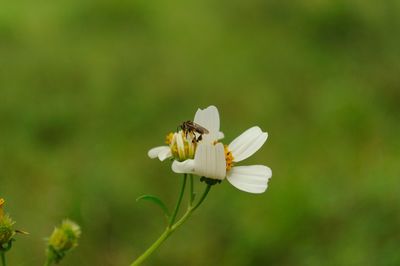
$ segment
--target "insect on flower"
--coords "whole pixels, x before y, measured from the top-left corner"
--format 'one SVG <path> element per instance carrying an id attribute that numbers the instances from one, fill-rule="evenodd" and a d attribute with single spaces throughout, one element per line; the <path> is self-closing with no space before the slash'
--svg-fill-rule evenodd
<path id="1" fill-rule="evenodd" d="M 204 109 L 198 109 L 193 120 L 187 120 L 177 127 L 177 131 L 167 134 L 165 142 L 168 145 L 155 147 L 148 151 L 148 157 L 162 161 L 168 158 L 172 158 L 172 172 L 184 174 L 182 185 L 174 213 L 170 215 L 162 201 L 154 196 L 149 195 L 141 196 L 138 200 L 146 197 L 150 198 L 164 210 L 168 219 L 168 224 L 164 232 L 144 253 L 133 262 L 130 266 L 138 266 L 149 256 L 180 226 L 187 220 L 190 216 L 204 201 L 213 185 L 220 183 L 225 179 L 236 188 L 246 192 L 259 194 L 265 192 L 268 186 L 268 182 L 272 175 L 272 170 L 264 165 L 258 165 L 236 166 L 235 164 L 244 160 L 256 153 L 264 144 L 269 135 L 257 126 L 253 126 L 234 139 L 229 145 L 224 145 L 221 141 L 224 136 L 220 129 L 220 121 L 218 109 L 214 106 L 210 106 Z M 178 221 L 177 217 L 186 186 L 187 174 L 190 174 L 190 194 L 188 207 L 186 212 Z M 203 193 L 199 198 L 195 196 L 193 175 L 197 175 L 207 185 Z"/>
<path id="2" fill-rule="evenodd" d="M 254 126 L 245 131 L 228 145 L 224 145 L 220 142 L 214 143 L 205 143 L 201 142 L 197 146 L 194 158 L 180 162 L 174 161 L 172 165 L 172 170 L 177 173 L 187 173 L 201 176 L 203 180 L 212 184 L 218 183 L 226 178 L 232 185 L 240 190 L 251 193 L 264 193 L 268 186 L 268 182 L 272 175 L 272 171 L 269 167 L 262 165 L 235 166 L 236 163 L 244 160 L 251 156 L 261 148 L 267 139 L 268 134 L 262 131 L 258 126 Z"/>
<path id="3" fill-rule="evenodd" d="M 207 129 L 200 125 L 192 121 L 189 120 L 184 122 L 180 126 L 181 130 L 182 129 L 186 136 L 189 134 L 193 134 L 194 136 L 193 142 L 194 141 L 198 142 L 202 140 L 202 135 L 204 134 L 208 134 L 209 132 Z M 200 135 L 196 136 L 196 133 Z"/>
<path id="4" fill-rule="evenodd" d="M 178 128 L 177 132 L 172 132 L 167 135 L 166 140 L 167 145 L 155 147 L 149 150 L 148 155 L 151 158 L 158 158 L 161 162 L 168 158 L 173 158 L 179 161 L 183 161 L 187 159 L 193 159 L 198 141 L 212 143 L 223 138 L 224 134 L 220 130 L 220 125 L 218 109 L 214 106 L 210 106 L 204 109 L 198 109 L 193 119 L 182 123 Z"/>

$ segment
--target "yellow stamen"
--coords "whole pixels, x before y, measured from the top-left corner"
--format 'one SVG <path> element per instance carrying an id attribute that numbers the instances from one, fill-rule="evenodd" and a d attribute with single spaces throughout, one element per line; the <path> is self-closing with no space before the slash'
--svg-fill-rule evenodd
<path id="1" fill-rule="evenodd" d="M 165 144 L 166 143 L 168 145 L 170 145 L 172 142 L 174 135 L 174 133 L 172 132 L 170 133 L 166 136 Z"/>
<path id="2" fill-rule="evenodd" d="M 226 170 L 227 172 L 232 168 L 234 164 L 233 162 L 234 158 L 231 151 L 229 151 L 228 146 L 229 145 L 224 145 L 225 156 L 226 162 Z"/>
<path id="3" fill-rule="evenodd" d="M 197 143 L 190 133 L 191 132 L 187 133 L 181 130 L 181 131 L 174 133 L 169 133 L 166 137 L 166 142 L 169 146 L 171 150 L 171 152 L 174 158 L 180 161 L 183 161 L 189 159 L 193 159 L 194 157 L 195 151 L 197 144 Z"/>
<path id="4" fill-rule="evenodd" d="M 5 202 L 6 201 L 2 198 L 0 198 L 0 218 L 2 218 L 4 214 L 3 207 L 3 206 Z"/>

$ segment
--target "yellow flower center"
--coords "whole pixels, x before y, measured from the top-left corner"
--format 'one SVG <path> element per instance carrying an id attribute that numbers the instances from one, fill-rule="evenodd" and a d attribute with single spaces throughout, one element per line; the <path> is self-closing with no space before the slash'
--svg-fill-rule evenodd
<path id="1" fill-rule="evenodd" d="M 166 143 L 168 145 L 170 145 L 171 144 L 174 137 L 174 133 L 172 132 L 170 133 L 166 136 L 165 144 Z"/>
<path id="2" fill-rule="evenodd" d="M 228 146 L 229 145 L 224 145 L 225 156 L 226 164 L 226 170 L 227 172 L 232 168 L 234 164 L 233 162 L 234 158 L 231 151 L 229 151 Z"/>
<path id="3" fill-rule="evenodd" d="M 181 131 L 173 133 L 169 133 L 166 137 L 166 144 L 168 144 L 171 150 L 171 152 L 174 158 L 180 161 L 183 161 L 189 159 L 193 159 L 194 157 L 197 144 L 196 139 L 193 133 L 189 132 L 190 133 L 185 133 L 185 132 L 181 130 Z"/>

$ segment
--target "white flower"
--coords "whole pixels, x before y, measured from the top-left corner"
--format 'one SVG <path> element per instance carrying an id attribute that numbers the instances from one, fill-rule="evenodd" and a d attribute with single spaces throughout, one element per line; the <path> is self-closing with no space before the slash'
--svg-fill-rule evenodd
<path id="1" fill-rule="evenodd" d="M 263 165 L 241 166 L 233 166 L 233 163 L 239 162 L 249 157 L 259 150 L 268 138 L 268 133 L 264 132 L 258 127 L 252 127 L 243 133 L 230 143 L 230 145 L 224 147 L 222 143 L 213 144 L 208 142 L 200 143 L 197 148 L 194 158 L 182 162 L 174 161 L 172 165 L 173 171 L 177 173 L 190 173 L 206 177 L 211 179 L 222 180 L 226 178 L 232 185 L 241 190 L 252 193 L 263 193 L 267 188 L 268 180 L 272 177 L 272 172 L 270 168 Z"/>
<path id="2" fill-rule="evenodd" d="M 168 146 L 160 146 L 153 148 L 149 150 L 148 155 L 151 158 L 159 158 L 160 161 L 173 157 L 178 160 L 182 161 L 186 159 L 193 158 L 194 156 L 197 143 L 192 134 L 185 134 L 181 129 L 179 132 L 171 133 L 167 135 L 166 144 L 167 142 Z M 223 139 L 223 133 L 219 131 L 220 126 L 220 122 L 218 110 L 215 106 L 210 106 L 203 110 L 199 108 L 195 115 L 193 122 L 207 129 L 209 133 L 203 135 L 201 143 L 211 143 L 219 139 Z"/>
<path id="3" fill-rule="evenodd" d="M 220 121 L 218 109 L 214 106 L 210 106 L 203 110 L 202 109 L 198 109 L 195 115 L 194 120 L 193 122 L 207 129 L 210 133 L 203 135 L 203 142 L 213 143 L 215 141 L 223 138 L 224 134 L 220 131 Z"/>

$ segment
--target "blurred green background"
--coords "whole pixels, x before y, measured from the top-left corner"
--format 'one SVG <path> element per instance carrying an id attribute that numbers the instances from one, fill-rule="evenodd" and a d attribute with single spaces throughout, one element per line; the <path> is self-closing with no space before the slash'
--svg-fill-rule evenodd
<path id="1" fill-rule="evenodd" d="M 0 196 L 7 200 L 6 209 L 17 222 L 17 227 L 31 232 L 30 236 L 20 236 L 8 256 L 9 265 L 42 265 L 45 236 L 66 216 L 82 224 L 83 234 L 79 248 L 70 254 L 61 265 L 127 265 L 153 242 L 163 230 L 162 214 L 157 208 L 146 202 L 135 203 L 135 199 L 143 193 L 157 194 L 172 207 L 177 197 L 181 176 L 171 173 L 169 163 L 147 158 L 148 149 L 162 144 L 167 133 L 174 130 L 184 120 L 192 119 L 196 110 L 212 104 L 219 108 L 226 143 L 248 128 L 257 124 L 271 135 L 262 150 L 240 165 L 263 164 L 272 167 L 273 175 L 266 194 L 254 195 L 238 191 L 227 182 L 217 185 L 198 211 L 145 265 L 364 265 L 400 265 L 400 9 L 398 0 L 370 1 L 353 0 L 343 1 L 263 1 L 259 0 L 241 1 L 128 1 L 2 1 L 0 12 Z"/>

